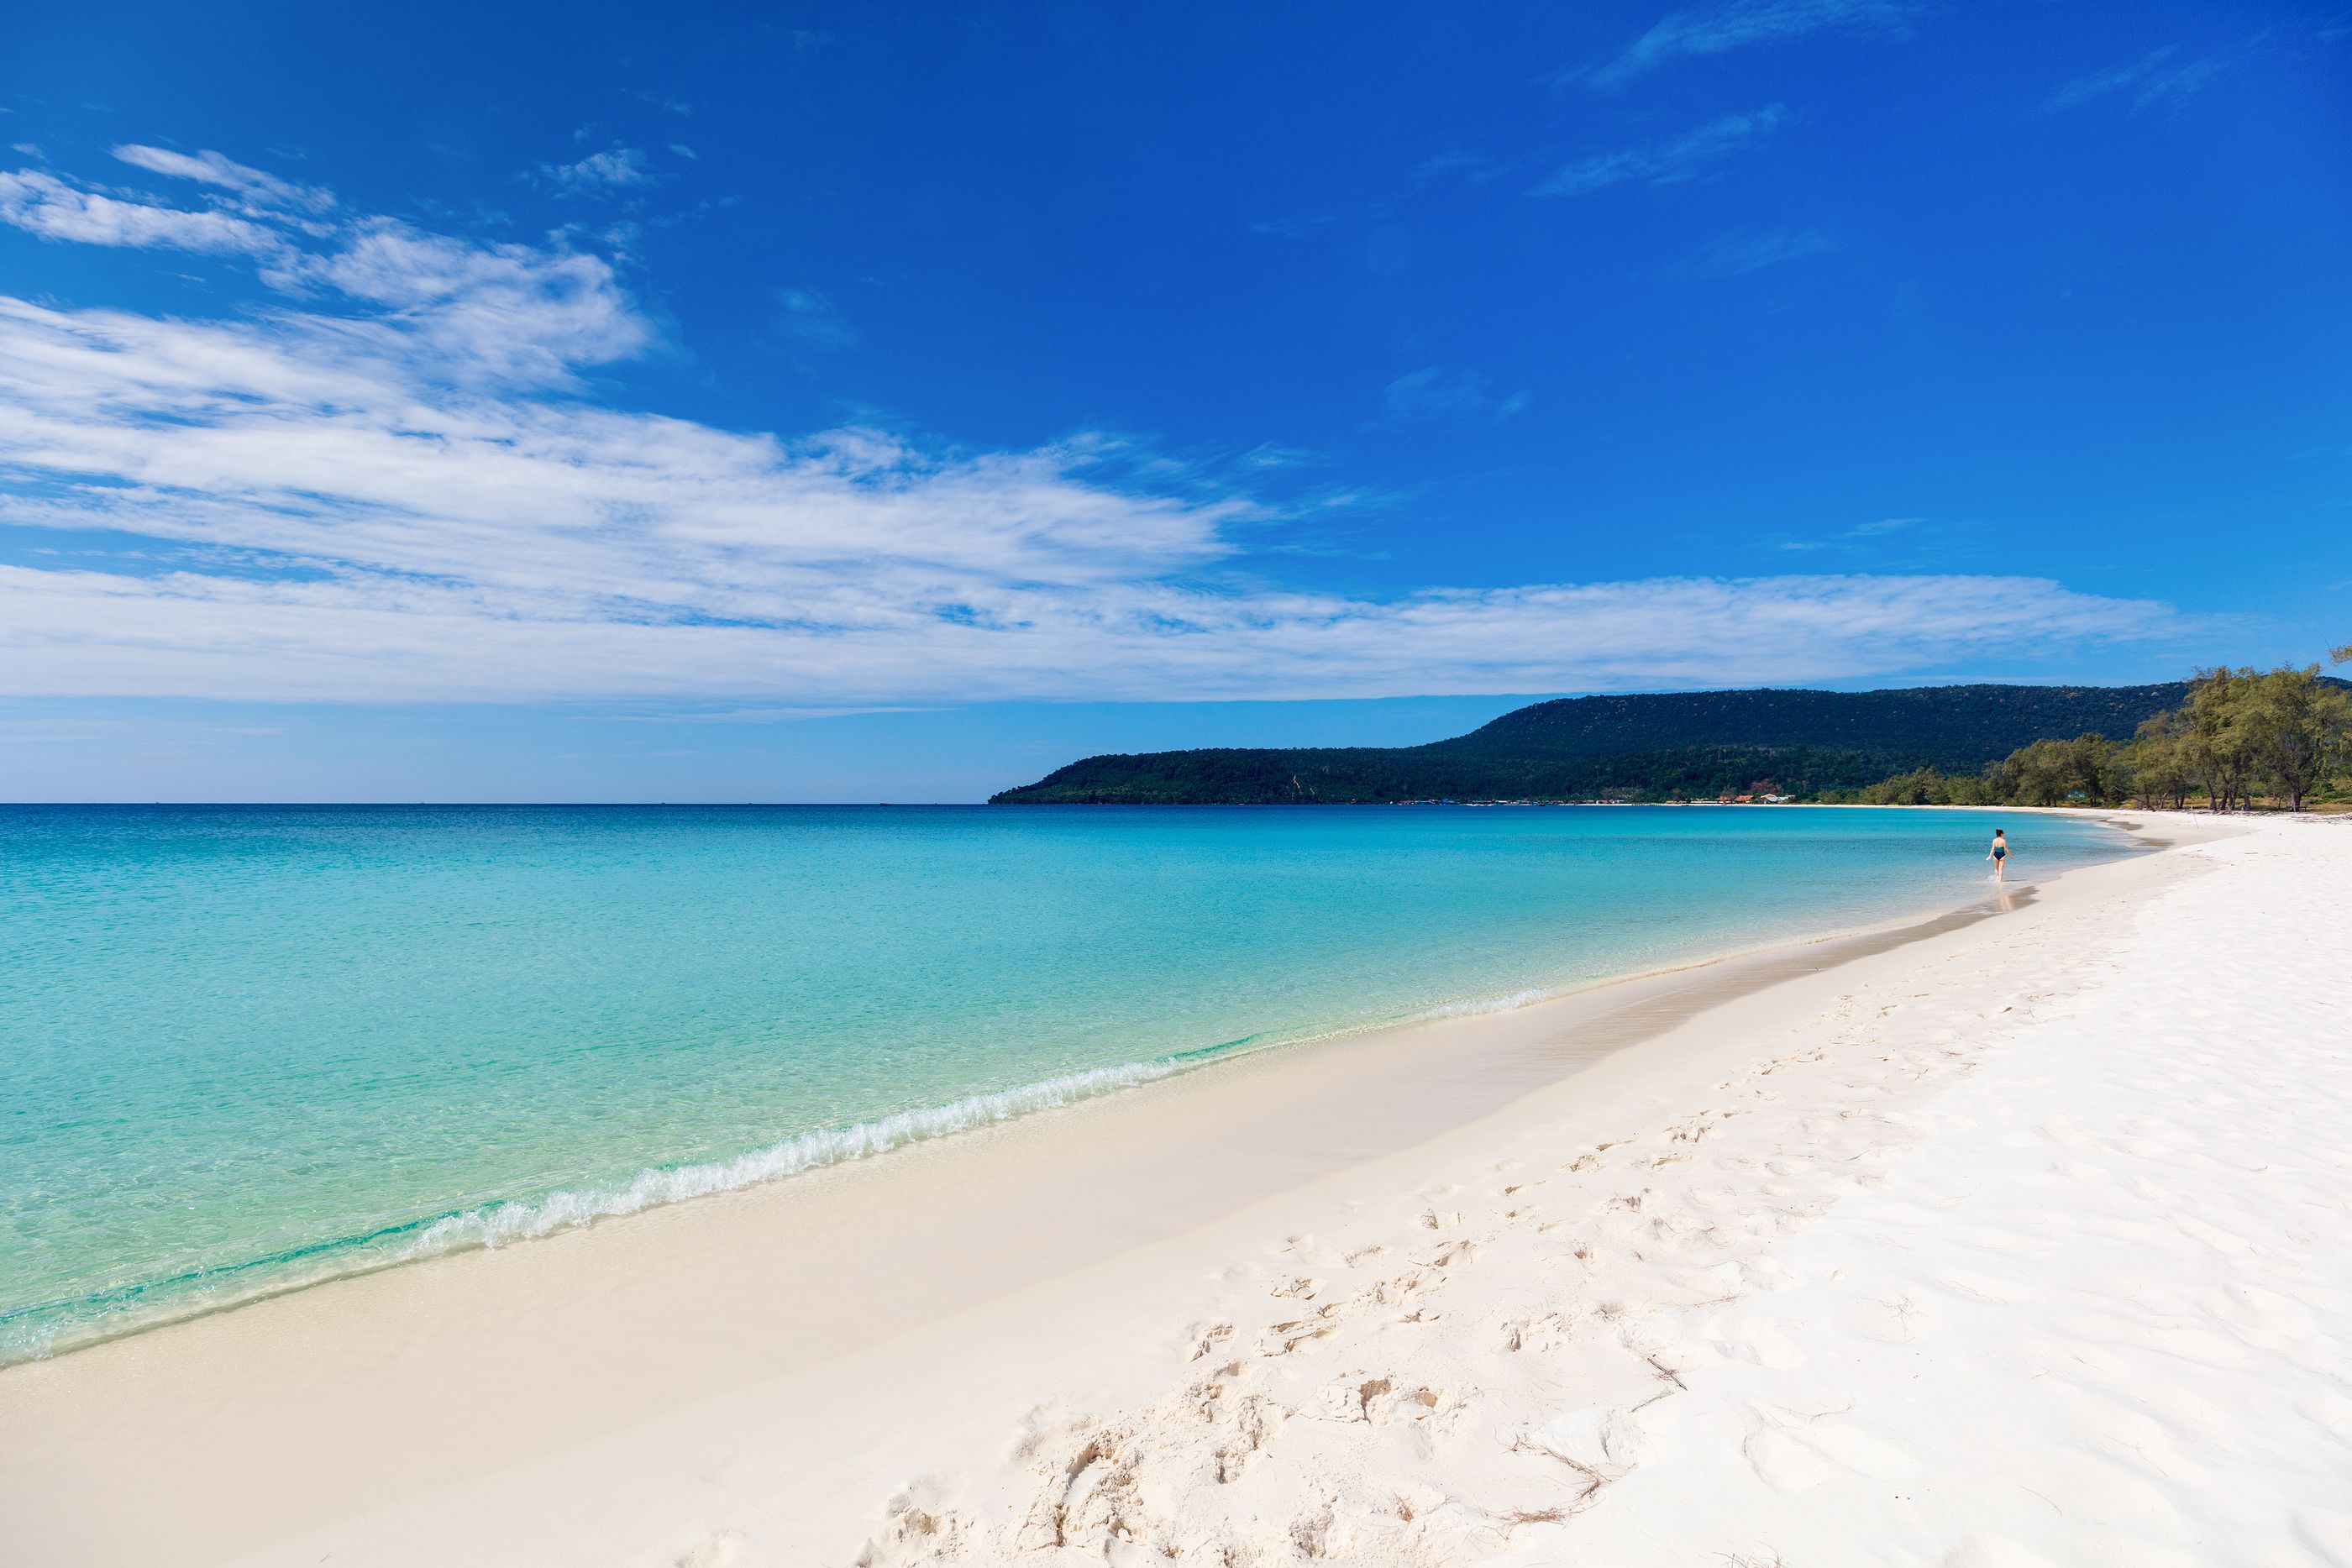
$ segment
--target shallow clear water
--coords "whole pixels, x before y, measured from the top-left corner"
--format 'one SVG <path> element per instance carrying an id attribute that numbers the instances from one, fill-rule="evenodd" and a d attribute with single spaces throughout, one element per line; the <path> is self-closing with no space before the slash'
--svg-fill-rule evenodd
<path id="1" fill-rule="evenodd" d="M 1513 1005 L 1550 989 L 1735 946 L 1961 903 L 1982 894 L 1992 813 L 1723 809 L 0 808 L 0 1361 L 290 1285 L 782 1174 L 1163 1074 L 1223 1051 L 1309 1037 L 1454 1007 Z M 2116 831 L 2076 821 L 2011 819 L 2024 871 L 2039 874 L 2129 852 Z"/>

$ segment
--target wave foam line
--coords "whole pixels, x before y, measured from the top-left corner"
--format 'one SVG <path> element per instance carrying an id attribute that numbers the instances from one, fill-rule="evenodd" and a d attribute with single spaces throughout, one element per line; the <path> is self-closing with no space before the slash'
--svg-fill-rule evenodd
<path id="1" fill-rule="evenodd" d="M 340 1279 L 477 1247 L 493 1248 L 683 1200 L 740 1189 L 1061 1107 L 1188 1071 L 1212 1061 L 1265 1049 L 1345 1038 L 1411 1021 L 1515 1010 L 1559 994 L 1552 988 L 1537 988 L 1461 1000 L 1318 1030 L 1250 1035 L 1137 1063 L 1086 1070 L 839 1128 L 807 1133 L 730 1159 L 644 1169 L 620 1186 L 558 1191 L 540 1199 L 501 1201 L 364 1234 L 326 1239 L 282 1252 L 110 1290 L 91 1297 L 36 1302 L 0 1312 L 0 1367 Z"/>
<path id="2" fill-rule="evenodd" d="M 438 1219 L 415 1238 L 402 1256 L 414 1258 L 479 1246 L 492 1247 L 675 1202 L 748 1187 L 1060 1107 L 1171 1076 L 1194 1064 L 1175 1057 L 1088 1070 L 845 1127 L 806 1134 L 728 1160 L 644 1170 L 620 1187 L 559 1192 L 536 1201 L 491 1204 Z"/>
<path id="3" fill-rule="evenodd" d="M 1559 993 L 1549 988 L 1532 988 L 1501 995 L 1438 1005 L 1407 1016 L 1413 1019 L 1432 1019 L 1453 1017 L 1481 1015 L 1517 1010 L 1551 998 Z"/>
<path id="4" fill-rule="evenodd" d="M 104 1291 L 94 1297 L 37 1302 L 0 1312 L 0 1367 L 217 1312 L 339 1279 L 476 1247 L 495 1247 L 692 1197 L 735 1190 L 1054 1109 L 1184 1072 L 1229 1048 L 1213 1047 L 1141 1062 L 1087 1070 L 840 1128 L 812 1132 L 726 1160 L 646 1169 L 618 1186 L 558 1191 L 540 1200 L 499 1202 L 367 1235 L 331 1239 L 269 1256 Z"/>

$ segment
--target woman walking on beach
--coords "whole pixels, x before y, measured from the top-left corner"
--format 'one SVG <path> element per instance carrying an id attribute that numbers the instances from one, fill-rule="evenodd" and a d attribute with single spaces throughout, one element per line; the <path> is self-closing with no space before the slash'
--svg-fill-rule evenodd
<path id="1" fill-rule="evenodd" d="M 2010 852 L 2005 838 L 2005 830 L 1996 828 L 1988 857 L 1996 866 L 1993 879 L 1997 882 L 2004 881 L 2006 862 Z"/>

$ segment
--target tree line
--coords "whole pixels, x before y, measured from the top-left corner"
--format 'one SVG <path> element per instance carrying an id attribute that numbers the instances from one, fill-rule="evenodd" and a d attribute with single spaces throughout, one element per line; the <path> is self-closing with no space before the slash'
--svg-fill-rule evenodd
<path id="1" fill-rule="evenodd" d="M 1916 768 L 1852 793 L 1829 798 L 1858 803 L 2041 806 L 2140 804 L 2150 809 L 2184 809 L 2195 799 L 2217 811 L 2246 809 L 2258 796 L 2299 810 L 2316 795 L 2352 787 L 2352 697 L 2338 682 L 2323 681 L 2316 664 L 2266 671 L 2222 666 L 2198 671 L 2183 705 L 2146 719 L 2127 742 L 2088 732 L 2071 740 L 2038 739 L 1975 774 L 1948 775 L 1932 768 Z M 2330 651 L 2336 663 L 2352 662 L 2352 643 Z"/>

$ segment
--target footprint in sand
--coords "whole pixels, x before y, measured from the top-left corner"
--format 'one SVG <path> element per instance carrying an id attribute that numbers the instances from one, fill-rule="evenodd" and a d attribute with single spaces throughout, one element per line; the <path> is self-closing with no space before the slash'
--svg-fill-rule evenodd
<path id="1" fill-rule="evenodd" d="M 1648 1436 L 1639 1420 L 1630 1412 L 1612 1406 L 1589 1406 L 1554 1418 L 1536 1435 L 1541 1448 L 1574 1466 L 1602 1474 L 1626 1471 L 1639 1463 L 1650 1448 Z"/>
<path id="2" fill-rule="evenodd" d="M 1232 1323 L 1220 1322 L 1203 1325 L 1196 1325 L 1186 1333 L 1189 1349 L 1188 1360 L 1198 1361 L 1209 1355 L 1221 1344 L 1233 1338 L 1235 1331 Z"/>
<path id="3" fill-rule="evenodd" d="M 1511 1352 L 1549 1352 L 1569 1339 L 1572 1330 L 1572 1322 L 1557 1313 L 1547 1313 L 1540 1316 L 1513 1320 L 1504 1324 L 1505 1347 Z"/>
<path id="4" fill-rule="evenodd" d="M 1837 1471 L 1822 1456 L 1779 1432 L 1767 1429 L 1750 1433 L 1743 1444 L 1743 1454 L 1759 1479 L 1777 1491 L 1793 1493 L 1810 1490 L 1833 1478 Z"/>
<path id="5" fill-rule="evenodd" d="M 1761 1320 L 1732 1319 L 1717 1322 L 1701 1336 L 1701 1342 L 1727 1358 L 1773 1370 L 1793 1370 L 1805 1365 L 1806 1356 L 1775 1322 Z"/>
<path id="6" fill-rule="evenodd" d="M 1325 1389 L 1324 1404 L 1334 1418 L 1382 1427 L 1397 1420 L 1423 1420 L 1440 1408 L 1445 1400 L 1444 1393 L 1422 1385 L 1398 1390 L 1388 1377 L 1363 1377 L 1360 1374 Z"/>

